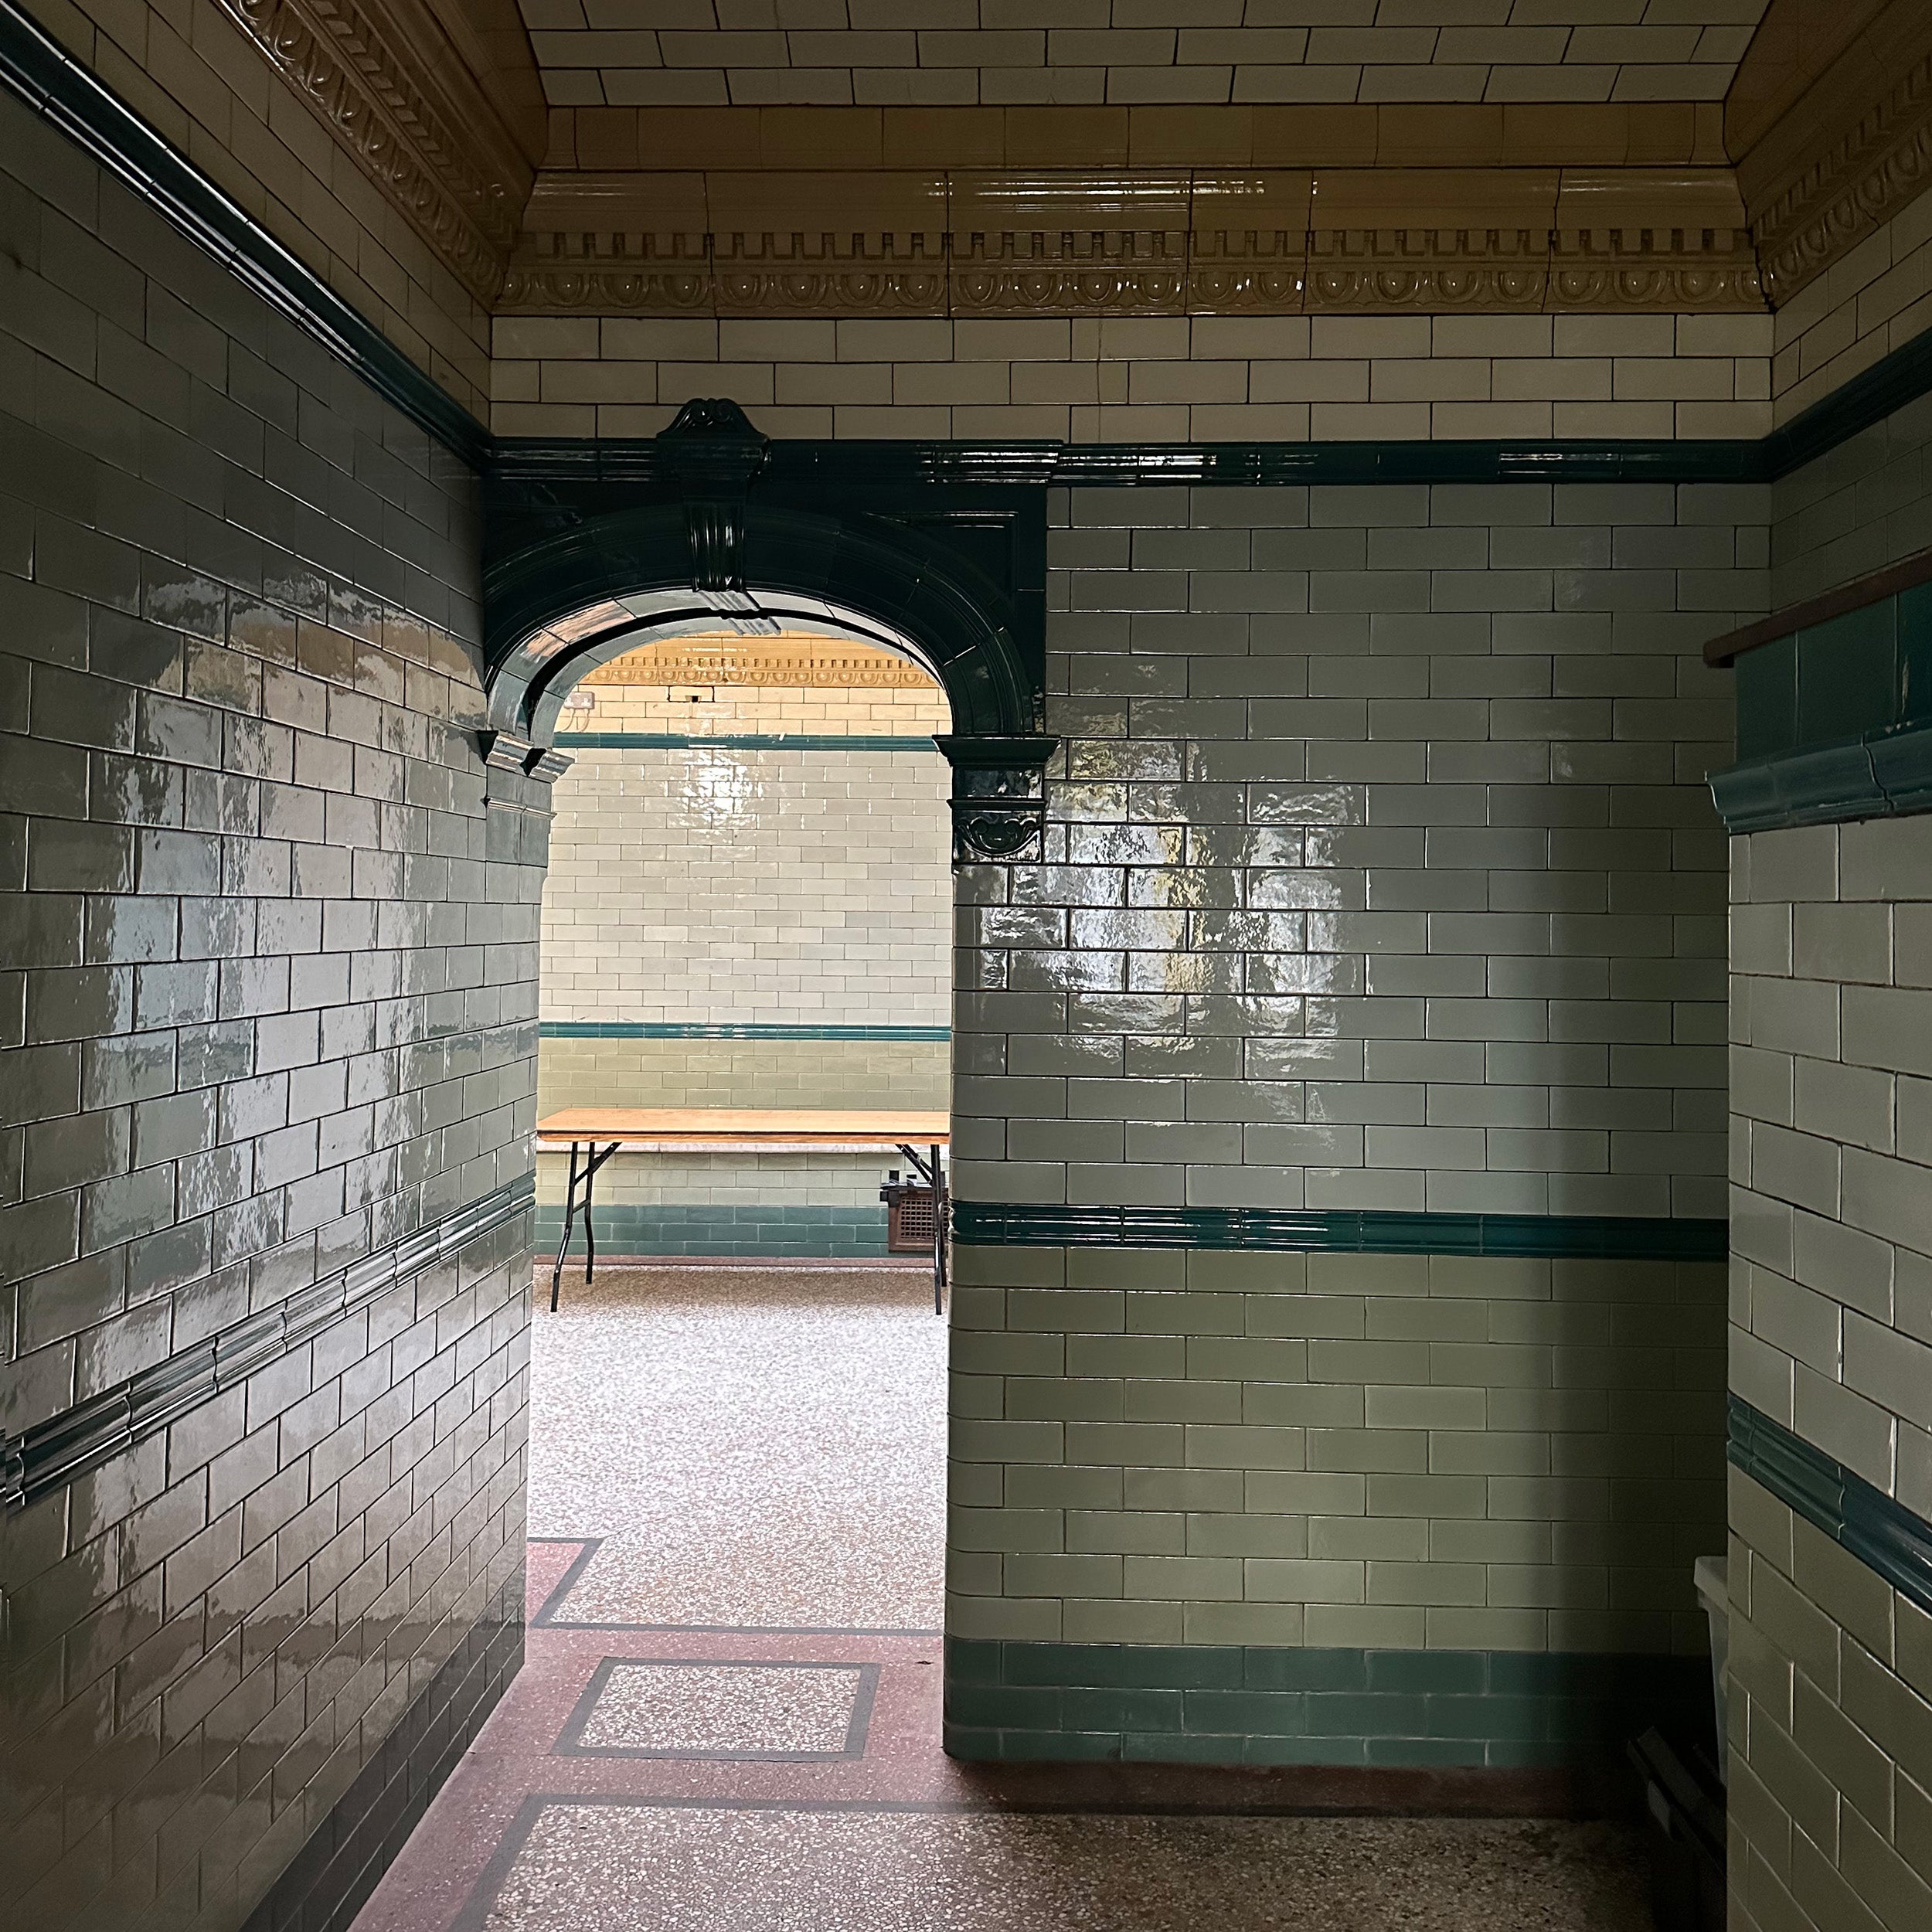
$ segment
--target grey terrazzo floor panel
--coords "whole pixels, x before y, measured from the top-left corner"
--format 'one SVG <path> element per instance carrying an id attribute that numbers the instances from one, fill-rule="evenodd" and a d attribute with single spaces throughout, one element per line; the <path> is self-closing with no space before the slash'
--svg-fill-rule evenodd
<path id="1" fill-rule="evenodd" d="M 456 1924 L 458 1932 L 1648 1932 L 1651 1922 L 1630 1838 L 1611 1827 L 1504 1821 L 1080 1815 L 546 1799 L 532 1798 Z"/>
<path id="2" fill-rule="evenodd" d="M 544 1621 L 566 1625 L 788 1629 L 937 1629 L 940 1621 L 944 1536 L 945 1324 L 932 1314 L 928 1279 L 917 1270 L 608 1270 L 533 1324 L 531 1535 L 603 1539 Z"/>
<path id="3" fill-rule="evenodd" d="M 560 1753 L 800 1760 L 857 1756 L 863 1750 L 866 1720 L 877 1677 L 877 1666 L 757 1662 L 689 1663 L 611 1658 L 600 1665 L 555 1747 Z"/>

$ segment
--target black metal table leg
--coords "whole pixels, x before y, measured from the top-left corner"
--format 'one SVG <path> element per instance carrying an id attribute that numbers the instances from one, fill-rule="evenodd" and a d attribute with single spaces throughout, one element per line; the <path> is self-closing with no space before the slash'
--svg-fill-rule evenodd
<path id="1" fill-rule="evenodd" d="M 587 1162 L 583 1179 L 583 1213 L 586 1240 L 586 1258 L 585 1283 L 587 1287 L 593 1281 L 595 1257 L 594 1221 L 593 1210 L 594 1176 L 600 1162 L 593 1159 Z"/>
<path id="2" fill-rule="evenodd" d="M 947 1279 L 947 1245 L 949 1196 L 942 1164 L 942 1150 L 936 1145 L 930 1148 L 934 1196 L 935 1236 L 934 1281 L 935 1315 L 944 1315 Z"/>
<path id="3" fill-rule="evenodd" d="M 599 1149 L 597 1142 L 580 1143 L 573 1141 L 570 1148 L 563 1226 L 553 1267 L 550 1308 L 553 1313 L 558 1309 L 561 1276 L 575 1222 L 580 1209 L 584 1220 L 587 1255 L 585 1281 L 588 1285 L 594 1278 L 595 1248 L 594 1212 L 594 1176 L 600 1168 L 618 1151 L 623 1143 L 614 1141 Z M 580 1145 L 584 1149 L 582 1168 L 578 1165 Z"/>
<path id="4" fill-rule="evenodd" d="M 554 1313 L 558 1310 L 561 1273 L 566 1254 L 574 1219 L 577 1175 L 578 1142 L 573 1141 L 570 1145 L 569 1168 L 563 1228 L 553 1268 L 550 1311 Z"/>

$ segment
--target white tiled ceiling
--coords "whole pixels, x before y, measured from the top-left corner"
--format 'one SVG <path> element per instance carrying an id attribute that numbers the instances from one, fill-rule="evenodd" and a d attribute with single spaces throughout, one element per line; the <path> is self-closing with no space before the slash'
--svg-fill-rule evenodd
<path id="1" fill-rule="evenodd" d="M 519 0 L 553 105 L 915 105 L 1709 100 L 1723 97 L 1767 0 Z"/>

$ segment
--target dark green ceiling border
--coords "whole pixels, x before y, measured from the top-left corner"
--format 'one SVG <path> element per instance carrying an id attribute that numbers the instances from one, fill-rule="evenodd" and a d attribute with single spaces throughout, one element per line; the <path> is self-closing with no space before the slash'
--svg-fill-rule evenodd
<path id="1" fill-rule="evenodd" d="M 234 201 L 63 49 L 11 0 L 0 0 L 0 81 L 285 318 L 293 322 L 430 434 L 466 462 L 479 465 L 488 460 L 491 439 L 482 425 Z"/>
<path id="2" fill-rule="evenodd" d="M 1733 1393 L 1729 1398 L 1728 1460 L 1737 1468 L 1878 1574 L 1922 1610 L 1932 1614 L 1932 1524 Z"/>
<path id="3" fill-rule="evenodd" d="M 1932 330 L 1925 331 L 1764 439 L 1090 444 L 1052 442 L 781 441 L 772 445 L 779 474 L 804 481 L 1112 485 L 1634 481 L 1729 482 L 1773 481 L 1821 455 L 1932 389 Z M 512 482 L 648 481 L 659 459 L 653 441 L 497 438 L 156 131 L 64 50 L 12 0 L 0 0 L 0 82 L 457 456 Z"/>
<path id="4" fill-rule="evenodd" d="M 559 750 L 702 750 L 876 752 L 922 752 L 937 754 L 933 736 L 819 733 L 741 734 L 711 736 L 612 731 L 557 732 L 551 742 Z"/>
<path id="5" fill-rule="evenodd" d="M 1728 1223 L 1721 1219 L 1348 1210 L 1296 1210 L 1233 1208 L 996 1204 L 955 1201 L 953 1210 L 954 1236 L 961 1243 L 992 1246 L 1132 1247 L 1577 1259 L 1645 1259 L 1692 1262 L 1723 1261 L 1728 1253 Z"/>

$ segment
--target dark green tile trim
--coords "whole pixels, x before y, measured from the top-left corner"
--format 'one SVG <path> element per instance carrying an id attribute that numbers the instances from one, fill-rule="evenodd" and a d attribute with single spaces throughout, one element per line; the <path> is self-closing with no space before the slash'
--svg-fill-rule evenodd
<path id="1" fill-rule="evenodd" d="M 1765 479 L 1764 443 L 1747 439 L 1579 440 L 1560 442 L 1440 441 L 1199 444 L 1100 444 L 780 439 L 770 442 L 760 486 L 913 488 L 931 485 L 1068 486 L 1389 485 L 1519 482 L 1732 482 Z M 666 482 L 676 457 L 651 439 L 586 440 L 504 438 L 496 443 L 493 477 L 515 488 L 594 484 L 654 486 Z"/>
<path id="2" fill-rule="evenodd" d="M 951 1028 L 943 1026 L 822 1026 L 782 1023 L 719 1023 L 590 1022 L 543 1022 L 539 1027 L 540 1038 L 550 1039 L 747 1039 L 821 1042 L 864 1041 L 883 1042 L 944 1042 L 951 1039 Z"/>
<path id="3" fill-rule="evenodd" d="M 886 1256 L 886 1219 L 883 1206 L 820 1207 L 753 1204 L 730 1206 L 609 1203 L 599 1201 L 594 1209 L 599 1258 L 690 1256 L 818 1258 L 862 1258 Z M 541 1251 L 553 1253 L 563 1226 L 560 1204 L 539 1205 L 535 1246 Z M 573 1242 L 573 1253 L 583 1251 L 580 1232 Z"/>
<path id="4" fill-rule="evenodd" d="M 1781 428 L 1773 431 L 1760 443 L 1765 478 L 1771 481 L 1786 476 L 1871 427 L 1932 389 L 1932 328 L 1917 335 L 1819 400 Z"/>
<path id="5" fill-rule="evenodd" d="M 359 1912 L 525 1662 L 525 1577 L 522 1563 L 362 1764 L 343 1793 L 242 1925 L 242 1932 L 349 1932 Z"/>
<path id="6" fill-rule="evenodd" d="M 778 441 L 772 444 L 772 478 L 806 483 L 1039 485 L 1218 485 L 1763 481 L 1790 473 L 1932 389 L 1932 331 L 1883 358 L 1783 427 L 1759 440 L 1069 444 L 1056 442 Z M 663 453 L 651 440 L 497 439 L 175 149 L 63 50 L 13 0 L 0 0 L 0 81 L 457 455 L 512 483 L 648 482 L 661 480 Z"/>
<path id="7" fill-rule="evenodd" d="M 298 326 L 376 391 L 467 463 L 481 464 L 489 452 L 490 438 L 483 426 L 179 152 L 63 49 L 12 0 L 0 0 L 0 82 L 131 189 L 280 314 Z"/>
<path id="8" fill-rule="evenodd" d="M 1917 723 L 1750 761 L 1711 774 L 1709 782 L 1718 813 L 1732 835 L 1801 825 L 1845 822 L 1877 817 L 1914 815 L 1932 811 L 1932 722 Z"/>
<path id="9" fill-rule="evenodd" d="M 1883 358 L 1784 427 L 1759 440 L 1069 444 L 1056 442 L 775 441 L 770 478 L 805 483 L 1039 485 L 1219 485 L 1764 481 L 1790 473 L 1932 389 L 1932 331 Z M 651 440 L 497 439 L 175 148 L 62 49 L 13 0 L 0 0 L 0 81 L 457 455 L 512 483 L 648 482 L 661 480 L 663 454 Z"/>
<path id="10" fill-rule="evenodd" d="M 12 1437 L 0 1434 L 0 1506 L 14 1510 L 104 1464 L 328 1330 L 393 1288 L 522 1219 L 532 1205 L 534 1182 L 527 1173 L 399 1241 L 219 1330 L 83 1403 Z"/>
<path id="11" fill-rule="evenodd" d="M 1104 1246 L 1574 1258 L 1639 1258 L 1692 1261 L 1722 1261 L 1728 1253 L 1728 1223 L 1715 1219 L 1200 1208 L 998 1205 L 961 1201 L 954 1206 L 954 1238 L 961 1243 L 995 1246 Z"/>
<path id="12" fill-rule="evenodd" d="M 923 752 L 937 755 L 938 750 L 931 736 L 870 736 L 805 733 L 750 734 L 702 736 L 680 734 L 610 732 L 557 733 L 553 742 L 560 750 L 611 749 L 643 750 L 710 749 L 750 750 Z"/>
<path id="13" fill-rule="evenodd" d="M 1729 1399 L 1728 1456 L 1730 1461 L 1872 1570 L 1922 1610 L 1932 1614 L 1932 1525 L 1733 1393 Z"/>
<path id="14" fill-rule="evenodd" d="M 1633 1655 L 978 1641 L 948 1638 L 944 1658 L 945 1748 L 951 1756 L 976 1760 L 1129 1760 L 1220 1763 L 1493 1767 L 1566 1765 L 1612 1760 L 1628 1738 L 1657 1721 L 1709 1725 L 1709 1676 L 1706 1658 Z"/>

